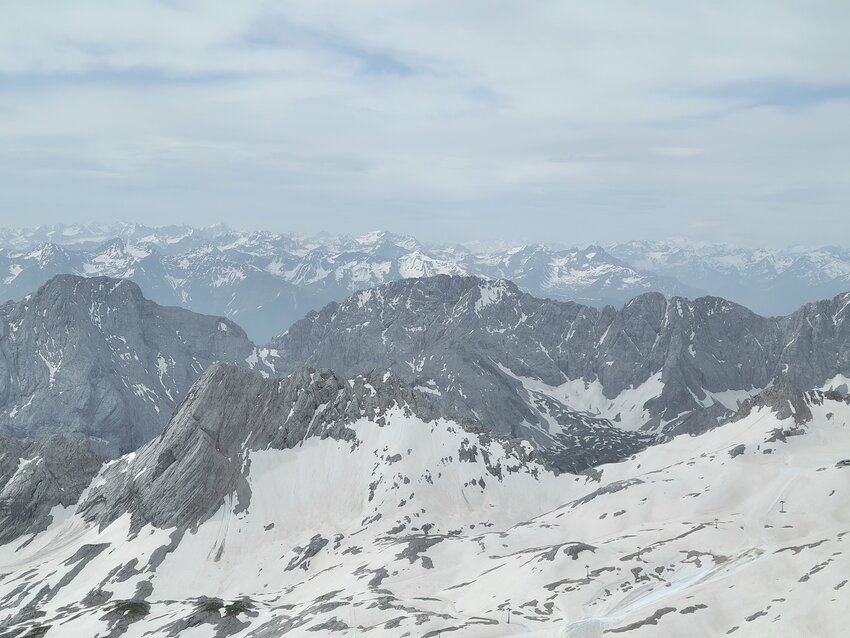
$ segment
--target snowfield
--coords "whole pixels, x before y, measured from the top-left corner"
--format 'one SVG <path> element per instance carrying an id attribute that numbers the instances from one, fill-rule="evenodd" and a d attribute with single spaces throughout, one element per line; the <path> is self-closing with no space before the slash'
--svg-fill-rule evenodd
<path id="1" fill-rule="evenodd" d="M 850 553 L 850 405 L 841 399 L 807 392 L 812 418 L 801 425 L 764 407 L 698 437 L 680 436 L 619 463 L 598 467 L 581 475 L 555 474 L 525 455 L 526 450 L 468 431 L 448 420 L 424 421 L 401 410 L 390 411 L 382 425 L 364 418 L 354 422 L 352 441 L 308 436 L 292 449 L 245 449 L 242 458 L 251 498 L 230 494 L 212 517 L 189 529 L 158 529 L 149 524 L 133 532 L 129 513 L 100 529 L 73 508 L 56 509 L 49 529 L 0 546 L 0 627 L 11 635 L 66 636 L 231 636 L 258 638 L 276 636 L 547 636 L 591 638 L 610 634 L 636 636 L 842 636 L 850 620 Z M 142 452 L 111 463 L 140 481 Z M 97 492 L 104 469 L 80 501 Z"/>

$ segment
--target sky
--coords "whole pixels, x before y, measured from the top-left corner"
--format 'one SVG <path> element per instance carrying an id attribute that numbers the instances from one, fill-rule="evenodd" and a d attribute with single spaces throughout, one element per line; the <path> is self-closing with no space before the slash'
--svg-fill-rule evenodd
<path id="1" fill-rule="evenodd" d="M 697 2 L 666 1 L 388 0 L 340 1 L 126 0 L 122 2 L 29 0 L 4 4 L 0 32 L 0 226 L 122 220 L 153 224 L 185 223 L 305 233 L 358 233 L 382 227 L 430 241 L 525 240 L 573 244 L 675 236 L 748 245 L 850 244 L 850 3 L 845 0 Z"/>

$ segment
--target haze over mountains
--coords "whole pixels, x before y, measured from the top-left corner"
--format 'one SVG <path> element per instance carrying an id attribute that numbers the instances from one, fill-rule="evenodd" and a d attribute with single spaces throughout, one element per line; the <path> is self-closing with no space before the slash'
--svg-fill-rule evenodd
<path id="1" fill-rule="evenodd" d="M 160 304 L 184 306 L 197 312 L 226 316 L 238 322 L 256 342 L 264 342 L 310 311 L 343 299 L 353 292 L 403 278 L 449 273 L 508 279 L 535 296 L 575 301 L 600 308 L 609 303 L 617 308 L 638 294 L 653 291 L 692 298 L 708 293 L 738 302 L 765 316 L 787 314 L 805 303 L 833 296 L 850 288 L 850 250 L 837 248 L 778 250 L 736 248 L 679 241 L 644 242 L 562 249 L 537 244 L 494 249 L 459 246 L 428 246 L 408 237 L 380 231 L 358 237 L 332 236 L 305 237 L 258 231 L 233 231 L 222 225 L 205 228 L 179 226 L 152 228 L 136 224 L 89 224 L 1 230 L 0 235 L 0 298 L 20 299 L 56 274 L 98 275 L 127 278 L 137 282 L 146 296 Z M 569 237 L 556 239 L 569 244 Z"/>

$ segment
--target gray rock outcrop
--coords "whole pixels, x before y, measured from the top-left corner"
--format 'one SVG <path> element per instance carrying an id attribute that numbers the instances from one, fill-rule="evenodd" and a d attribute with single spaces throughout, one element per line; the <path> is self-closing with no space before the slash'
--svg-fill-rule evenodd
<path id="1" fill-rule="evenodd" d="M 781 380 L 804 388 L 819 387 L 840 374 L 850 378 L 850 293 L 806 306 L 785 318 L 763 318 L 739 305 L 712 296 L 691 300 L 651 293 L 637 297 L 618 310 L 610 307 L 600 310 L 571 302 L 536 299 L 507 281 L 489 282 L 472 277 L 436 277 L 401 281 L 358 294 L 309 315 L 271 343 L 279 350 L 284 366 L 330 366 L 343 375 L 374 367 L 386 367 L 412 384 L 434 394 L 436 403 L 449 412 L 473 416 L 497 430 L 528 437 L 543 445 L 550 418 L 564 425 L 563 432 L 574 431 L 575 421 L 597 428 L 605 425 L 550 389 L 574 380 L 600 384 L 604 397 L 611 400 L 657 376 L 663 384 L 645 400 L 643 430 L 666 433 L 702 431 L 733 415 L 738 406 L 728 395 L 755 393 Z M 518 377 L 540 381 L 548 387 L 535 392 L 532 383 L 524 390 Z"/>
<path id="2" fill-rule="evenodd" d="M 24 534 L 32 534 L 46 529 L 52 520 L 51 510 L 56 506 L 69 507 L 75 505 L 83 492 L 97 473 L 105 459 L 93 451 L 89 441 L 81 437 L 55 436 L 33 441 L 21 441 L 0 436 L 0 545 Z"/>
<path id="3" fill-rule="evenodd" d="M 412 390 L 396 377 L 381 370 L 345 380 L 328 370 L 301 369 L 285 379 L 266 379 L 255 373 L 242 370 L 232 365 L 217 364 L 210 367 L 188 393 L 160 437 L 143 447 L 134 455 L 125 457 L 106 467 L 80 507 L 86 518 L 105 526 L 126 512 L 132 512 L 134 529 L 150 522 L 159 527 L 190 527 L 208 518 L 218 509 L 226 495 L 235 493 L 241 508 L 248 507 L 250 490 L 246 479 L 245 454 L 248 450 L 294 448 L 309 437 L 332 438 L 354 441 L 354 431 L 347 426 L 363 417 L 383 425 L 387 409 L 397 407 L 424 420 L 431 420 L 438 414 L 425 396 Z"/>
<path id="4" fill-rule="evenodd" d="M 0 434 L 20 438 L 41 438 L 59 434 L 78 434 L 89 438 L 100 452 L 112 456 L 131 451 L 160 433 L 177 403 L 206 367 L 217 361 L 228 361 L 271 372 L 270 352 L 257 350 L 238 326 L 225 318 L 201 315 L 179 308 L 160 306 L 144 298 L 136 283 L 103 277 L 87 278 L 61 274 L 21 301 L 0 305 Z"/>

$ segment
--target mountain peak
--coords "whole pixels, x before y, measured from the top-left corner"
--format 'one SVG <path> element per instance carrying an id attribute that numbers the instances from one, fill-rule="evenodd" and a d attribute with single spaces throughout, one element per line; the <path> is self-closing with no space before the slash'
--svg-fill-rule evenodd
<path id="1" fill-rule="evenodd" d="M 197 314 L 181 308 L 163 307 L 145 298 L 137 284 L 123 279 L 61 275 L 51 278 L 32 297 L 0 306 L 0 330 L 4 343 L 0 363 L 10 374 L 0 380 L 0 392 L 5 400 L 0 409 L 0 433 L 22 436 L 43 436 L 60 433 L 80 433 L 95 442 L 98 450 L 110 456 L 133 449 L 158 434 L 177 402 L 209 363 L 224 360 L 260 370 L 273 370 L 273 352 L 255 348 L 240 327 L 225 318 Z"/>
<path id="2" fill-rule="evenodd" d="M 376 370 L 344 380 L 329 370 L 302 368 L 283 379 L 267 379 L 232 365 L 218 364 L 210 366 L 187 394 L 161 436 L 139 450 L 109 466 L 80 508 L 87 519 L 106 525 L 120 517 L 131 505 L 135 529 L 149 522 L 159 527 L 193 527 L 207 519 L 221 506 L 226 495 L 234 493 L 239 502 L 237 512 L 248 507 L 251 496 L 246 480 L 246 460 L 252 451 L 293 449 L 309 445 L 311 440 L 336 439 L 357 447 L 356 423 L 369 422 L 383 428 L 395 420 L 413 419 L 422 424 L 436 420 L 438 412 L 424 394 L 416 392 L 389 372 Z M 394 436 L 404 439 L 408 435 L 398 430 Z M 392 428 L 405 428 L 396 422 Z"/>
<path id="3" fill-rule="evenodd" d="M 87 277 L 70 274 L 60 274 L 51 278 L 36 291 L 35 298 L 56 295 L 66 296 L 71 295 L 78 295 L 107 297 L 117 293 L 126 294 L 138 298 L 144 298 L 141 289 L 134 281 L 106 276 Z"/>

